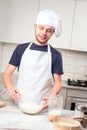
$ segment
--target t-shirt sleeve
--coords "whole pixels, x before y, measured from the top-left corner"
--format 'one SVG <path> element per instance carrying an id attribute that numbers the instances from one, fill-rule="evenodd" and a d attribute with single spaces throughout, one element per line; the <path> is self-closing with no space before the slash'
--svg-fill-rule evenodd
<path id="1" fill-rule="evenodd" d="M 53 57 L 53 60 L 52 63 L 53 61 L 52 66 L 52 74 L 56 73 L 57 74 L 63 74 L 63 65 L 62 56 L 60 52 L 59 51 L 55 51 L 55 52 L 52 57 Z"/>
<path id="2" fill-rule="evenodd" d="M 19 54 L 20 54 L 20 50 L 18 45 L 13 52 L 13 53 L 9 61 L 9 64 L 13 65 L 17 67 L 18 67 L 20 62 L 20 58 L 21 58 Z"/>
<path id="3" fill-rule="evenodd" d="M 13 65 L 19 68 L 17 69 L 19 70 L 21 59 L 23 54 L 25 50 L 28 46 L 30 43 L 22 43 L 24 44 L 19 44 L 14 50 L 12 55 L 9 61 L 9 64 Z"/>

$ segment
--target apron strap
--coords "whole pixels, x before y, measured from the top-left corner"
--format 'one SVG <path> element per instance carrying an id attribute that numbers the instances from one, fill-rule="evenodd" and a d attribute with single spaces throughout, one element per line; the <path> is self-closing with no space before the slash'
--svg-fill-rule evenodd
<path id="1" fill-rule="evenodd" d="M 48 52 L 51 52 L 51 49 L 49 43 L 47 47 L 48 49 L 47 53 Z M 30 42 L 29 46 L 27 47 L 30 48 L 33 43 L 34 42 Z"/>
<path id="2" fill-rule="evenodd" d="M 52 63 L 51 52 L 51 48 L 49 44 L 48 45 L 47 47 L 48 51 L 47 51 L 49 55 L 50 65 L 50 71 L 52 69 L 51 65 Z M 30 48 L 33 43 L 34 42 L 30 42 L 29 47 L 28 45 L 29 50 Z"/>

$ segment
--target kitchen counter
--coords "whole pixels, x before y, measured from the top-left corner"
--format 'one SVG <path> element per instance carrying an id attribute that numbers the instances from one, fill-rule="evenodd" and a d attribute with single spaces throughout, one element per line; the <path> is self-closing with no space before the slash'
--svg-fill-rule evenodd
<path id="1" fill-rule="evenodd" d="M 62 88 L 70 89 L 81 90 L 87 91 L 87 87 L 83 87 L 70 85 L 67 84 L 67 81 L 63 80 L 62 80 L 61 84 Z"/>
<path id="2" fill-rule="evenodd" d="M 35 115 L 26 114 L 20 111 L 19 107 L 15 104 L 10 103 L 12 104 L 7 103 L 7 105 L 3 107 L 0 108 L 0 130 L 55 130 L 53 123 L 54 122 L 50 122 L 48 118 L 48 112 L 46 111 L 42 111 L 42 112 Z M 68 110 L 63 110 L 62 113 L 63 114 L 60 116 L 65 117 L 73 118 L 74 116 L 74 111 Z M 85 129 L 81 128 L 81 130 L 87 130 L 87 128 Z"/>
<path id="3" fill-rule="evenodd" d="M 27 114 L 21 112 L 19 108 L 14 104 L 9 105 L 9 103 L 7 106 L 3 107 L 0 108 L 0 130 L 54 130 L 54 128 L 53 123 L 48 120 L 48 112 L 46 111 L 39 113 L 35 115 L 31 115 Z M 67 117 L 71 117 L 71 118 L 73 117 L 73 113 L 75 112 L 68 110 L 63 110 L 62 115 L 63 116 Z"/>

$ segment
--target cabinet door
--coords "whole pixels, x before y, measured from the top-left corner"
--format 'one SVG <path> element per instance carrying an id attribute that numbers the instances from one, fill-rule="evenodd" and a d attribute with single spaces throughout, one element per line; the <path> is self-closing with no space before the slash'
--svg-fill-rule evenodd
<path id="1" fill-rule="evenodd" d="M 72 25 L 74 10 L 75 1 L 73 0 L 50 0 L 52 1 L 48 0 L 40 0 L 40 5 L 39 10 L 47 9 L 51 9 L 53 10 L 61 16 L 62 20 L 62 33 L 60 37 L 59 38 L 55 38 L 54 35 L 51 40 L 50 39 L 50 43 L 53 44 L 51 45 L 57 48 L 62 48 L 69 49 L 70 47 L 70 41 L 71 37 Z"/>
<path id="2" fill-rule="evenodd" d="M 76 50 L 78 50 L 87 51 L 87 0 L 84 1 L 84 0 L 79 1 L 77 0 L 76 3 L 75 13 L 74 20 L 73 30 L 71 44 L 71 49 Z"/>
<path id="3" fill-rule="evenodd" d="M 5 22 L 8 22 L 8 32 L 4 32 L 5 35 L 4 36 L 3 41 L 8 42 L 15 43 L 19 43 L 31 41 L 34 37 L 34 24 L 36 19 L 37 11 L 38 13 L 39 0 L 9 0 L 9 8 L 7 7 L 8 8 L 7 11 L 9 15 L 8 17 L 8 21 Z M 7 15 L 7 13 L 4 13 L 4 15 Z"/>
<path id="4" fill-rule="evenodd" d="M 5 38 L 8 31 L 8 19 L 9 15 L 8 13 L 9 7 L 9 1 L 4 0 L 0 0 L 0 41 L 3 41 Z"/>

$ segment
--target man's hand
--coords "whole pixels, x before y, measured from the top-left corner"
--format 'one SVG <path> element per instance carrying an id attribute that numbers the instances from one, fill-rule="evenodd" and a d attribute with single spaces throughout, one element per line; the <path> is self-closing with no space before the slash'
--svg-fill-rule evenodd
<path id="1" fill-rule="evenodd" d="M 8 94 L 11 99 L 15 100 L 19 98 L 20 98 L 20 94 L 19 90 L 15 87 L 11 88 L 10 88 L 6 91 L 8 91 Z"/>
<path id="2" fill-rule="evenodd" d="M 49 103 L 49 98 L 47 97 L 45 97 L 41 99 L 45 102 L 45 103 L 43 107 L 43 110 L 48 108 L 49 104 L 48 101 Z"/>

